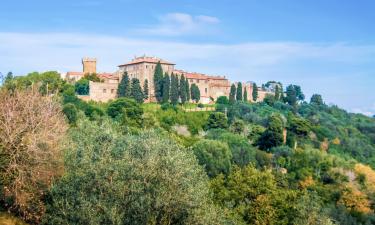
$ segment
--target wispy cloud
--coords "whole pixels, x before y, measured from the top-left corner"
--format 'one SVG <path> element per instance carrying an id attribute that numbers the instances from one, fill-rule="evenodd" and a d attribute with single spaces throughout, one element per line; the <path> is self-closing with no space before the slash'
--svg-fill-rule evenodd
<path id="1" fill-rule="evenodd" d="M 212 30 L 214 25 L 220 22 L 218 18 L 210 16 L 204 15 L 198 15 L 196 16 L 184 13 L 169 13 L 158 17 L 158 22 L 157 24 L 140 29 L 137 29 L 136 31 L 143 34 L 155 35 L 168 36 L 191 35 L 195 35 L 206 34 L 208 30 Z"/>
<path id="2" fill-rule="evenodd" d="M 127 61 L 137 55 L 147 54 L 161 57 L 176 63 L 178 68 L 187 70 L 213 74 L 225 75 L 233 80 L 264 82 L 268 80 L 278 80 L 286 84 L 292 83 L 301 84 L 308 97 L 313 93 L 321 93 L 325 97 L 325 101 L 335 103 L 353 111 L 360 110 L 365 114 L 375 113 L 375 107 L 367 107 L 375 102 L 375 96 L 371 95 L 375 81 L 375 45 L 354 45 L 343 43 L 324 43 L 270 42 L 251 42 L 235 44 L 195 44 L 184 42 L 171 42 L 155 40 L 147 40 L 114 36 L 105 36 L 89 34 L 63 33 L 0 33 L 0 71 L 4 73 L 12 71 L 16 74 L 24 74 L 31 71 L 57 70 L 63 72 L 76 70 L 81 71 L 80 59 L 84 56 L 98 57 L 98 70 L 108 72 L 115 71 L 118 65 Z M 368 68 L 362 71 L 364 67 Z"/>

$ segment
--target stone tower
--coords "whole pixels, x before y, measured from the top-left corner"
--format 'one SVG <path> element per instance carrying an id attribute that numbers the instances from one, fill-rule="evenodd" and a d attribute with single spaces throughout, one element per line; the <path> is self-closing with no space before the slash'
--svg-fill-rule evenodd
<path id="1" fill-rule="evenodd" d="M 83 71 L 84 74 L 92 73 L 96 73 L 96 58 L 90 58 L 86 57 L 82 59 Z"/>

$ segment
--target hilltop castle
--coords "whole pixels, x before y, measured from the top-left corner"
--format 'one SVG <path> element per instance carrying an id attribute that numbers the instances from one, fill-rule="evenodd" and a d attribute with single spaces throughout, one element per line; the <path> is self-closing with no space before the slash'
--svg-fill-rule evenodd
<path id="1" fill-rule="evenodd" d="M 105 102 L 117 98 L 117 93 L 118 85 L 121 80 L 124 73 L 127 72 L 130 79 L 135 78 L 139 79 L 142 87 L 145 81 L 148 80 L 149 88 L 148 102 L 155 102 L 153 77 L 157 63 L 160 62 L 162 68 L 164 73 L 175 74 L 179 76 L 184 75 L 190 85 L 194 83 L 198 86 L 201 94 L 200 102 L 206 104 L 211 103 L 221 96 L 229 96 L 231 83 L 225 76 L 217 76 L 209 75 L 193 72 L 189 72 L 175 69 L 175 64 L 156 57 L 140 56 L 142 57 L 135 57 L 134 59 L 127 63 L 119 65 L 117 71 L 113 73 L 98 73 L 96 69 L 97 60 L 94 58 L 82 58 L 83 72 L 67 72 L 65 79 L 71 82 L 77 81 L 85 76 L 85 74 L 96 73 L 102 82 L 89 81 L 89 96 L 82 96 L 82 99 Z M 246 89 L 248 94 L 248 101 L 252 101 L 251 94 L 253 90 L 253 82 L 248 82 L 246 83 L 242 83 L 243 91 Z M 274 92 L 258 88 L 258 97 L 257 101 L 262 101 L 267 94 L 272 94 Z"/>

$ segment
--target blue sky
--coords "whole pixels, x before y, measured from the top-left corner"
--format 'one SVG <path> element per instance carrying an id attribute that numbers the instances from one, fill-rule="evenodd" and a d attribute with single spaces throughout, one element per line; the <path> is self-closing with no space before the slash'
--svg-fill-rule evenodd
<path id="1" fill-rule="evenodd" d="M 333 103 L 353 112 L 360 112 L 370 115 L 375 113 L 375 97 L 373 90 L 375 83 L 375 1 L 367 0 L 350 0 L 346 1 L 330 0 L 301 1 L 297 0 L 240 1 L 230 0 L 202 1 L 194 0 L 68 0 L 63 1 L 27 0 L 3 0 L 0 7 L 0 72 L 12 71 L 19 75 L 34 71 L 57 70 L 63 72 L 74 70 L 81 70 L 80 59 L 84 56 L 98 57 L 98 70 L 108 72 L 115 71 L 117 65 L 129 60 L 136 55 L 146 54 L 158 56 L 177 63 L 177 68 L 211 74 L 225 75 L 233 80 L 264 82 L 271 80 L 281 81 L 286 85 L 291 83 L 301 85 L 308 98 L 314 93 L 321 93 L 327 103 Z"/>

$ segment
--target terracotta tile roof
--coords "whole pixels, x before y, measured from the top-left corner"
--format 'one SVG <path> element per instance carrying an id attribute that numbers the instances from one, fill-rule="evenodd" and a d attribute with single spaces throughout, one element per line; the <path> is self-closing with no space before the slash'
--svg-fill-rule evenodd
<path id="1" fill-rule="evenodd" d="M 193 79 L 208 80 L 228 80 L 224 77 L 220 76 L 212 76 L 199 73 L 193 72 L 188 72 L 181 70 L 174 70 L 174 73 L 179 74 L 179 75 L 184 74 L 185 77 L 189 79 Z"/>
<path id="2" fill-rule="evenodd" d="M 99 73 L 98 76 L 100 79 L 118 79 L 118 77 L 111 73 Z"/>
<path id="3" fill-rule="evenodd" d="M 162 64 L 172 65 L 176 65 L 175 64 L 164 60 L 156 57 L 151 57 L 144 56 L 135 58 L 130 62 L 129 62 L 118 66 L 120 67 L 130 65 L 142 63 L 152 63 L 157 64 L 159 61 Z"/>

